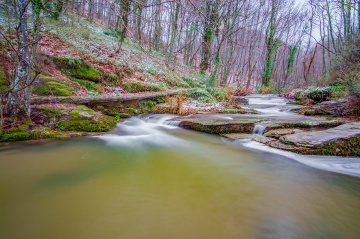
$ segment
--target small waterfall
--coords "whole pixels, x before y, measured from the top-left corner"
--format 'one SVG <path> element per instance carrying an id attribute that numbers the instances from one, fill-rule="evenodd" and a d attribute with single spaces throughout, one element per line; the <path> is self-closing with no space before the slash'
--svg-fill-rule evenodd
<path id="1" fill-rule="evenodd" d="M 112 130 L 111 134 L 100 135 L 98 136 L 93 136 L 94 138 L 98 138 L 105 141 L 110 145 L 118 147 L 122 147 L 133 148 L 146 146 L 177 147 L 181 147 L 185 145 L 189 146 L 186 141 L 167 132 L 179 129 L 178 125 L 180 124 L 180 121 L 174 121 L 170 120 L 177 116 L 171 115 L 150 115 L 143 117 L 133 117 L 122 122 L 118 124 L 116 128 Z"/>
<path id="2" fill-rule="evenodd" d="M 260 125 L 255 125 L 253 132 L 253 134 L 258 135 L 263 135 L 265 130 L 266 130 L 266 126 Z"/>
<path id="3" fill-rule="evenodd" d="M 168 120 L 164 122 L 165 125 L 174 126 L 179 127 L 179 126 L 181 122 L 182 121 L 174 121 Z"/>

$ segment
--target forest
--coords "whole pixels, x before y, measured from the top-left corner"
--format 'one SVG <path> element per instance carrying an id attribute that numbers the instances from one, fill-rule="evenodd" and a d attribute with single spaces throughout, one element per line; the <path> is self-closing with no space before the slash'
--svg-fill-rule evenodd
<path id="1" fill-rule="evenodd" d="M 271 239 L 360 239 L 360 0 L 0 0 L 0 239 Z"/>
<path id="2" fill-rule="evenodd" d="M 305 96 L 319 95 L 322 100 L 356 95 L 353 101 L 357 102 L 359 91 L 359 74 L 358 67 L 360 60 L 359 40 L 360 20 L 360 2 L 353 0 L 312 0 L 306 1 L 284 0 L 175 0 L 171 1 L 153 0 L 1 0 L 0 5 L 1 54 L 0 79 L 1 128 L 12 127 L 19 122 L 32 123 L 36 117 L 32 112 L 32 100 L 62 96 L 91 96 L 106 97 L 129 93 L 160 92 L 178 89 L 186 89 L 197 98 L 215 98 L 213 105 L 221 99 L 253 93 L 270 93 L 291 95 L 301 103 L 308 104 L 320 102 Z M 299 89 L 307 90 L 307 93 L 295 92 Z M 168 110 L 176 113 L 180 109 Z"/>

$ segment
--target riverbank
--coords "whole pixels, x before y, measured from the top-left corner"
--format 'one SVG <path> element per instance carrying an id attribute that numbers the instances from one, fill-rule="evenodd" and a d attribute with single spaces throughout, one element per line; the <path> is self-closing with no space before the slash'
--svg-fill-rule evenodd
<path id="1" fill-rule="evenodd" d="M 32 126 L 22 126 L 18 128 L 13 128 L 7 133 L 0 135 L 1 141 L 10 141 L 48 139 L 64 139 L 82 136 L 92 133 L 104 133 L 114 128 L 116 124 L 124 119 L 143 114 L 177 114 L 181 113 L 186 116 L 175 117 L 172 121 L 178 121 L 180 127 L 201 132 L 213 134 L 235 140 L 246 140 L 258 142 L 270 147 L 305 155 L 360 156 L 360 123 L 352 119 L 341 117 L 325 117 L 301 115 L 293 112 L 302 106 L 289 104 L 289 100 L 273 95 L 250 95 L 237 100 L 248 105 L 234 103 L 230 108 L 224 104 L 206 111 L 206 107 L 196 109 L 195 104 L 191 104 L 185 113 L 182 99 L 183 90 L 169 93 L 160 93 L 152 95 L 146 94 L 122 97 L 97 99 L 96 97 L 61 99 L 66 102 L 84 103 L 88 106 L 65 103 L 61 104 L 55 104 L 56 98 L 50 99 L 44 99 L 32 107 L 34 117 Z M 48 101 L 48 104 L 40 104 Z"/>

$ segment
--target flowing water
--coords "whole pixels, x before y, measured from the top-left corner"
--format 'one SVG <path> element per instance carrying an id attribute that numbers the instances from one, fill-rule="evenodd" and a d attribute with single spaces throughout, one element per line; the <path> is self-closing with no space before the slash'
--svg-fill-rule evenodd
<path id="1" fill-rule="evenodd" d="M 286 239 L 358 239 L 360 234 L 360 178 L 311 168 L 281 155 L 246 147 L 236 141 L 227 144 L 222 138 L 179 129 L 174 122 L 168 121 L 172 116 L 154 116 L 143 118 L 133 118 L 120 124 L 110 134 L 34 145 L 21 145 L 0 149 L 0 239 L 101 239 L 220 239 L 263 239 L 267 238 Z"/>

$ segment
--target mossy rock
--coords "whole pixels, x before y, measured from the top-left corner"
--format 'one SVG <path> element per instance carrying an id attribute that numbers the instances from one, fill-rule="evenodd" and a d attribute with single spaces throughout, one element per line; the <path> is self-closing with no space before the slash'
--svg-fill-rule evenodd
<path id="1" fill-rule="evenodd" d="M 125 113 L 127 113 L 131 115 L 137 115 L 141 113 L 136 109 L 132 107 L 127 107 L 125 111 Z"/>
<path id="2" fill-rule="evenodd" d="M 349 156 L 360 157 L 360 135 L 359 135 L 346 139 L 341 139 L 337 141 L 333 142 L 329 142 L 322 145 L 322 147 L 316 148 L 315 148 L 314 152 L 310 152 L 313 154 L 313 153 L 322 155 L 341 156 Z"/>
<path id="3" fill-rule="evenodd" d="M 207 133 L 221 135 L 225 134 L 240 133 L 252 133 L 254 129 L 256 122 L 261 121 L 256 119 L 247 119 L 231 120 L 209 119 L 197 119 L 193 120 L 183 120 L 180 124 L 183 128 Z"/>
<path id="4" fill-rule="evenodd" d="M 56 125 L 58 129 L 58 130 L 65 131 L 73 131 L 92 132 L 106 132 L 116 125 L 116 122 L 112 120 L 96 121 L 77 119 L 79 120 L 63 121 Z"/>
<path id="5" fill-rule="evenodd" d="M 30 133 L 16 132 L 18 133 L 2 134 L 1 132 L 0 137 L 0 142 L 9 142 L 14 141 L 27 140 L 31 138 L 31 134 Z"/>
<path id="6" fill-rule="evenodd" d="M 124 119 L 133 117 L 132 116 L 132 115 L 128 113 L 121 113 L 115 116 L 115 118 L 119 119 Z"/>
<path id="7" fill-rule="evenodd" d="M 94 91 L 100 93 L 101 91 L 101 85 L 88 80 L 84 80 L 73 78 L 71 78 L 71 81 L 78 83 L 79 85 L 85 88 L 86 88 L 86 90 L 90 91 Z"/>
<path id="8" fill-rule="evenodd" d="M 159 92 L 164 90 L 162 87 L 149 84 L 135 81 L 130 81 L 122 83 L 122 85 L 124 90 L 131 93 L 146 92 Z"/>
<path id="9" fill-rule="evenodd" d="M 93 68 L 89 63 L 82 61 L 78 59 L 77 60 L 69 58 L 59 57 L 53 57 L 53 60 L 58 69 L 59 69 L 65 74 L 76 79 L 87 80 L 94 82 L 100 82 L 102 78 L 101 74 L 98 70 Z"/>
<path id="10" fill-rule="evenodd" d="M 313 100 L 315 104 L 316 103 L 318 103 L 331 99 L 332 89 L 331 87 L 317 87 L 315 88 L 310 88 L 304 92 L 307 98 Z"/>
<path id="11" fill-rule="evenodd" d="M 53 78 L 49 76 L 41 75 L 39 75 L 34 83 L 32 91 L 32 94 L 36 94 L 42 96 L 51 96 L 49 95 L 58 96 L 68 96 L 72 95 L 75 91 L 75 88 L 69 84 L 58 80 Z"/>

